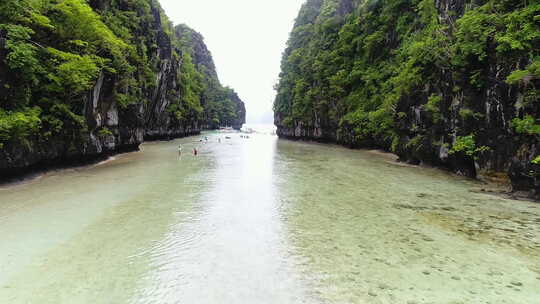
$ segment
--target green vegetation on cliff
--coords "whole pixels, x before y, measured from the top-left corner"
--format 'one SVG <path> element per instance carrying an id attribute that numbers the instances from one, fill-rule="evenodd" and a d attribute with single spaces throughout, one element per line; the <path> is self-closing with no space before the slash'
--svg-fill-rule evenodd
<path id="1" fill-rule="evenodd" d="M 91 117 L 90 108 L 97 112 L 115 107 L 119 108 L 121 128 L 134 129 L 145 123 L 139 117 L 140 107 L 147 108 L 160 92 L 161 78 L 170 71 L 164 67 L 179 63 L 179 67 L 172 68 L 176 73 L 176 85 L 162 94 L 169 104 L 167 108 L 179 126 L 217 126 L 243 120 L 236 103 L 230 98 L 231 90 L 220 85 L 218 79 L 208 79 L 192 59 L 194 51 L 189 44 L 178 36 L 156 0 L 2 0 L 0 4 L 0 145 L 22 141 L 45 142 L 51 138 L 60 138 L 65 142 L 86 142 L 91 133 L 98 133 L 103 129 L 99 118 Z M 90 95 L 94 87 L 99 92 L 97 97 Z M 180 26 L 186 32 L 186 26 Z M 115 136 L 121 136 L 115 131 Z"/>
<path id="2" fill-rule="evenodd" d="M 187 54 L 196 54 L 195 58 L 190 57 L 188 60 L 194 65 L 196 76 L 201 87 L 198 98 L 203 106 L 203 119 L 210 128 L 216 128 L 221 125 L 241 127 L 241 123 L 237 122 L 246 114 L 242 104 L 237 102 L 238 98 L 233 89 L 222 86 L 218 78 L 212 57 L 203 42 L 203 37 L 199 34 L 185 25 L 179 25 L 175 27 L 176 36 L 178 39 L 177 46 Z"/>
<path id="3" fill-rule="evenodd" d="M 312 138 L 335 141 L 354 146 L 378 146 L 398 153 L 403 160 L 433 163 L 475 175 L 475 166 L 487 170 L 501 171 L 510 169 L 512 157 L 529 164 L 540 153 L 537 129 L 540 110 L 540 7 L 539 1 L 491 0 L 474 1 L 394 0 L 363 1 L 343 0 L 309 0 L 303 7 L 297 20 L 282 61 L 282 71 L 274 105 L 279 133 L 284 136 Z M 525 177 L 537 188 L 540 171 Z"/>
<path id="4" fill-rule="evenodd" d="M 44 139 L 56 133 L 63 132 L 68 136 L 87 131 L 82 113 L 81 98 L 93 86 L 102 70 L 118 77 L 132 72 L 134 68 L 129 64 L 135 53 L 133 49 L 112 33 L 85 1 L 77 0 L 55 1 L 35 1 L 7 0 L 0 3 L 0 41 L 0 92 L 0 126 L 0 136 L 2 140 L 19 139 L 38 134 Z"/>

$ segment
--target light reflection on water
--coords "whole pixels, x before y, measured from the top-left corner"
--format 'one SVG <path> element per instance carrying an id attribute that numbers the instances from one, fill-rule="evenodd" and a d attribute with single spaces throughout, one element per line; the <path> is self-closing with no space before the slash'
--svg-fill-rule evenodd
<path id="1" fill-rule="evenodd" d="M 164 246 L 155 249 L 152 258 L 154 272 L 145 283 L 146 289 L 143 296 L 135 295 L 133 302 L 144 302 L 148 299 L 157 298 L 169 303 L 301 303 L 307 296 L 302 285 L 294 273 L 286 251 L 287 247 L 279 217 L 273 182 L 273 161 L 276 139 L 256 136 L 248 140 L 239 140 L 236 135 L 232 140 L 227 141 L 211 154 L 215 158 L 216 168 L 211 174 L 215 182 L 200 199 L 202 211 L 197 220 L 173 228 L 163 242 Z M 185 246 L 177 245 L 184 235 L 193 236 Z"/>
<path id="2" fill-rule="evenodd" d="M 162 143 L 145 144 L 142 152 L 118 156 L 115 160 L 98 166 L 52 173 L 35 182 L 0 190 L 0 298 L 9 303 L 404 303 L 535 303 L 540 289 L 540 210 L 537 204 L 512 201 L 471 191 L 478 183 L 452 176 L 439 170 L 398 166 L 386 157 L 369 152 L 348 150 L 337 146 L 282 141 L 270 136 L 254 134 L 249 140 L 232 133 L 228 141 L 220 133 L 208 133 L 209 141 L 201 143 L 197 137 Z M 201 152 L 197 158 L 189 153 L 194 146 Z M 185 153 L 178 159 L 177 148 L 180 143 Z"/>

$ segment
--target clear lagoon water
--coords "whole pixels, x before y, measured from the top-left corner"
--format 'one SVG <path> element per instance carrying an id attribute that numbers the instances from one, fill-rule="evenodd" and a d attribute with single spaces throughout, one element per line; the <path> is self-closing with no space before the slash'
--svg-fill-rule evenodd
<path id="1" fill-rule="evenodd" d="M 199 137 L 144 144 L 141 152 L 125 154 L 97 165 L 48 173 L 40 178 L 19 184 L 0 187 L 0 303 L 343 303 L 450 304 L 489 303 L 540 304 L 540 203 L 511 200 L 478 191 L 484 185 L 439 170 L 399 165 L 389 155 L 367 151 L 350 150 L 337 146 L 279 140 L 272 136 L 255 134 L 244 140 L 237 134 L 206 133 L 208 143 L 199 143 Z M 197 158 L 189 152 L 194 146 L 200 150 Z M 183 146 L 183 155 L 178 157 L 178 144 Z"/>

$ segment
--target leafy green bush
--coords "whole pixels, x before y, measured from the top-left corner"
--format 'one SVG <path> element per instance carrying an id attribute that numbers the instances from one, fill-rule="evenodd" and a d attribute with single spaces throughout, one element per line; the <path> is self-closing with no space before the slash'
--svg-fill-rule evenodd
<path id="1" fill-rule="evenodd" d="M 25 138 L 32 135 L 36 135 L 39 131 L 41 127 L 41 120 L 39 117 L 42 111 L 37 107 L 32 108 L 26 108 L 21 111 L 13 112 L 0 109 L 0 145 L 6 142 Z"/>
<path id="2" fill-rule="evenodd" d="M 54 73 L 48 74 L 48 78 L 52 83 L 50 88 L 55 91 L 69 92 L 70 95 L 77 95 L 87 91 L 92 88 L 104 64 L 105 60 L 95 55 L 85 55 L 81 56 L 76 54 L 65 52 L 52 48 L 47 48 L 52 60 L 57 63 Z"/>
<path id="3" fill-rule="evenodd" d="M 433 120 L 436 123 L 440 121 L 442 116 L 441 117 L 440 108 L 440 103 L 442 99 L 442 97 L 438 95 L 433 95 L 429 97 L 428 101 L 425 106 L 426 110 L 427 110 L 432 114 Z"/>
<path id="4" fill-rule="evenodd" d="M 458 136 L 449 152 L 451 154 L 459 153 L 463 153 L 468 156 L 474 157 L 479 153 L 489 150 L 489 147 L 485 146 L 477 147 L 475 139 L 475 136 L 472 134 L 467 136 Z"/>
<path id="5" fill-rule="evenodd" d="M 127 94 L 117 93 L 115 95 L 115 100 L 118 105 L 121 109 L 125 109 L 128 108 L 129 105 L 135 104 L 137 103 L 137 99 L 132 96 Z"/>
<path id="6" fill-rule="evenodd" d="M 512 121 L 512 125 L 516 132 L 521 134 L 536 135 L 540 135 L 540 125 L 536 124 L 536 120 L 533 116 L 529 115 L 527 115 L 522 119 L 518 118 L 514 118 Z"/>
<path id="7" fill-rule="evenodd" d="M 106 127 L 102 127 L 104 128 L 100 128 L 98 132 L 98 136 L 103 137 L 113 136 L 112 135 L 114 134 Z"/>
<path id="8" fill-rule="evenodd" d="M 23 76 L 27 80 L 32 82 L 35 78 L 34 74 L 40 67 L 38 56 L 38 46 L 28 42 L 31 37 L 35 32 L 31 29 L 22 25 L 12 24 L 0 24 L 0 30 L 5 30 L 7 33 L 7 42 L 6 47 L 8 51 L 6 58 L 6 62 L 9 68 Z"/>
<path id="9" fill-rule="evenodd" d="M 534 62 L 529 65 L 526 70 L 517 70 L 511 73 L 506 79 L 507 83 L 511 84 L 515 84 L 525 80 L 528 79 L 530 80 L 534 78 L 540 78 L 540 59 L 537 58 Z"/>
<path id="10" fill-rule="evenodd" d="M 82 0 L 62 0 L 52 4 L 49 8 L 53 17 L 53 23 L 58 34 L 62 38 L 68 40 L 74 40 L 78 39 L 87 42 L 97 51 L 101 49 L 109 51 L 112 56 L 119 57 L 123 57 L 123 52 L 129 47 L 126 43 L 114 35 L 114 34 L 102 21 L 99 15 L 93 11 L 86 1 Z"/>

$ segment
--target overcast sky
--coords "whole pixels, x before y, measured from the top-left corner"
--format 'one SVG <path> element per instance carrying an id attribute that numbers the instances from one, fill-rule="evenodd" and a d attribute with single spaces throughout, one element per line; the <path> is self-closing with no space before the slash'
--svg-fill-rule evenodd
<path id="1" fill-rule="evenodd" d="M 264 115 L 268 123 L 272 122 L 271 115 L 272 104 L 275 94 L 273 87 L 279 77 L 281 56 L 290 32 L 301 5 L 306 0 L 159 0 L 169 18 L 176 24 L 184 23 L 201 33 L 205 37 L 205 41 L 213 56 L 221 83 L 234 88 L 246 104 L 248 113 L 248 123 L 261 123 Z"/>

